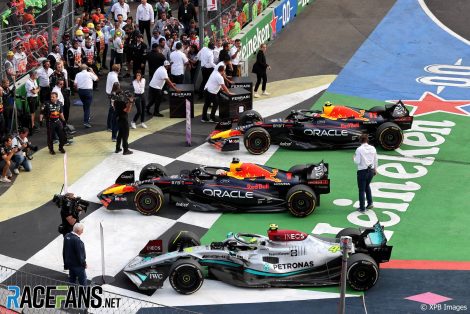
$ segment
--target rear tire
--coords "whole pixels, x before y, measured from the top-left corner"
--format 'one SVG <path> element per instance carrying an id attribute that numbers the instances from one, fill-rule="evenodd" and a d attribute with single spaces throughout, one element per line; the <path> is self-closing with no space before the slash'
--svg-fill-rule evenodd
<path id="1" fill-rule="evenodd" d="M 174 290 L 181 294 L 188 295 L 198 291 L 204 282 L 204 278 L 201 266 L 195 260 L 191 259 L 180 259 L 173 264 L 170 270 L 169 281 Z"/>
<path id="2" fill-rule="evenodd" d="M 150 179 L 157 177 L 160 177 L 167 176 L 167 171 L 165 167 L 157 163 L 150 163 L 143 167 L 141 171 L 139 176 L 139 180 L 142 181 Z"/>
<path id="3" fill-rule="evenodd" d="M 374 286 L 377 281 L 379 277 L 379 268 L 377 264 L 373 258 L 368 255 L 361 253 L 356 253 L 351 256 L 348 260 L 347 273 L 347 280 L 350 285 L 354 290 L 363 291 L 367 290 Z"/>
<path id="4" fill-rule="evenodd" d="M 317 198 L 313 190 L 309 187 L 305 185 L 297 185 L 291 188 L 290 188 L 286 195 L 287 207 L 291 214 L 297 217 L 305 217 L 313 213 L 316 207 L 317 202 Z"/>
<path id="5" fill-rule="evenodd" d="M 263 121 L 263 119 L 262 117 L 257 111 L 253 110 L 249 110 L 242 112 L 239 117 L 238 126 L 243 126 L 254 123 Z"/>
<path id="6" fill-rule="evenodd" d="M 146 215 L 151 215 L 155 214 L 159 211 L 162 206 L 164 202 L 164 196 L 162 191 L 159 187 L 149 184 L 144 184 L 146 185 L 139 186 L 137 191 L 134 197 L 134 203 L 137 209 L 141 214 Z"/>
<path id="7" fill-rule="evenodd" d="M 180 251 L 188 247 L 199 246 L 200 244 L 200 239 L 197 235 L 192 232 L 188 231 L 181 231 L 172 235 L 168 242 L 168 247 L 167 251 L 169 252 Z"/>
<path id="8" fill-rule="evenodd" d="M 253 127 L 246 132 L 244 136 L 244 144 L 248 152 L 255 155 L 259 155 L 262 154 L 268 150 L 271 144 L 271 139 L 269 133 L 264 129 L 260 127 Z"/>
<path id="9" fill-rule="evenodd" d="M 381 125 L 377 128 L 376 135 L 376 140 L 381 146 L 384 150 L 394 150 L 400 147 L 400 146 L 403 141 L 404 135 L 403 137 L 403 132 L 399 126 L 392 122 L 386 122 Z"/>

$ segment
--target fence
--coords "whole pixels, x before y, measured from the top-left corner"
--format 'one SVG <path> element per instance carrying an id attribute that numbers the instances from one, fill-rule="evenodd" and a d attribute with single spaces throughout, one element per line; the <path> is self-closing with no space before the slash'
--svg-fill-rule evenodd
<path id="1" fill-rule="evenodd" d="M 10 308 L 12 312 L 27 313 L 75 313 L 84 312 L 85 306 L 80 311 L 78 306 L 65 308 L 66 301 L 73 300 L 70 297 L 71 291 L 75 291 L 79 297 L 85 296 L 86 300 L 86 294 L 80 295 L 80 291 L 87 291 L 82 287 L 72 286 L 67 282 L 39 275 L 33 274 L 3 266 L 0 266 L 0 313 L 8 313 L 5 308 Z M 161 314 L 193 314 L 197 312 L 194 312 L 167 306 L 156 303 L 131 297 L 101 289 L 101 287 L 92 285 L 89 288 L 91 292 L 90 303 L 92 306 L 87 308 L 87 313 L 121 313 L 126 314 L 147 312 Z M 21 304 L 21 298 L 11 298 L 12 296 L 26 294 L 27 289 L 31 292 L 31 296 L 30 300 L 33 306 L 23 307 L 16 307 Z M 46 302 L 46 295 L 50 295 L 52 299 L 48 303 L 54 308 L 46 308 L 45 303 L 35 309 L 33 305 L 40 305 L 41 300 Z M 101 297 L 101 307 L 97 307 L 98 297 Z M 47 293 L 46 287 L 50 287 L 50 294 Z M 41 298 L 33 296 L 35 291 Z M 40 287 L 44 287 L 43 291 Z"/>
<path id="2" fill-rule="evenodd" d="M 15 54 L 12 62 L 17 73 L 16 81 L 19 81 L 24 76 L 39 65 L 39 59 L 47 56 L 53 44 L 58 44 L 63 33 L 69 31 L 73 24 L 74 4 L 74 0 L 27 0 L 25 1 L 21 0 L 16 8 L 10 8 L 0 14 L 1 19 L 0 28 L 0 63 L 3 67 L 8 51 L 12 51 Z"/>
<path id="3" fill-rule="evenodd" d="M 201 0 L 199 5 L 200 11 L 199 15 L 200 21 L 199 25 L 201 27 L 199 35 L 205 46 L 210 41 L 215 41 L 219 39 L 223 41 L 231 41 L 248 23 L 254 19 L 275 0 Z"/>

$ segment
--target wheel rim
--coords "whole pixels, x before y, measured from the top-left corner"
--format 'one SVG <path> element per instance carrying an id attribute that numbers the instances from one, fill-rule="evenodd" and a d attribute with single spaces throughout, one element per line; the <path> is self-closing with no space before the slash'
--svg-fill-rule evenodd
<path id="1" fill-rule="evenodd" d="M 189 290 L 191 290 L 195 288 L 199 285 L 199 281 L 198 278 L 199 278 L 197 269 L 193 267 L 189 266 L 181 266 L 181 267 L 177 269 L 176 274 L 175 282 L 180 289 Z"/>
<path id="2" fill-rule="evenodd" d="M 157 209 L 159 206 L 159 200 L 158 196 L 153 193 L 149 192 L 144 192 L 139 195 L 138 204 L 141 211 L 148 213 L 154 211 L 156 207 Z"/>
<path id="3" fill-rule="evenodd" d="M 310 197 L 304 193 L 299 193 L 293 198 L 292 203 L 292 207 L 296 212 L 300 213 L 304 213 L 309 211 L 312 207 L 312 201 Z"/>
<path id="4" fill-rule="evenodd" d="M 368 288 L 373 285 L 373 284 L 375 280 L 375 275 L 371 265 L 365 265 L 361 264 L 360 265 L 356 265 L 353 269 L 350 277 L 351 285 L 357 288 L 359 288 L 363 289 Z"/>
<path id="5" fill-rule="evenodd" d="M 399 130 L 391 129 L 386 129 L 382 134 L 382 142 L 385 147 L 393 148 L 397 148 L 401 143 L 401 133 Z"/>
<path id="6" fill-rule="evenodd" d="M 251 138 L 250 137 L 249 144 L 250 144 L 249 147 L 250 147 L 252 151 L 260 152 L 264 151 L 267 145 L 267 141 L 268 142 L 266 137 L 261 135 L 258 135 Z"/>

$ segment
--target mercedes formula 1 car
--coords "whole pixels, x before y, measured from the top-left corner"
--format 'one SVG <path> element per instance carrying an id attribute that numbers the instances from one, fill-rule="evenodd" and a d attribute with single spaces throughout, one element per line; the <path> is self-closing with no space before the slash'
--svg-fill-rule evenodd
<path id="1" fill-rule="evenodd" d="M 403 140 L 403 130 L 411 129 L 413 118 L 400 100 L 397 104 L 373 107 L 370 111 L 357 108 L 327 104 L 323 107 L 323 111 L 305 110 L 294 110 L 284 119 L 276 119 L 264 120 L 259 113 L 253 110 L 246 111 L 239 116 L 238 127 L 232 129 L 232 121 L 221 121 L 209 136 L 207 141 L 221 151 L 231 151 L 239 149 L 240 136 L 243 136 L 244 145 L 250 154 L 262 154 L 268 150 L 271 144 L 276 144 L 282 147 L 300 150 L 323 149 L 352 148 L 360 146 L 359 139 L 361 134 L 365 133 L 369 134 L 371 143 L 377 144 L 386 150 L 393 150 L 399 148 Z"/>
<path id="2" fill-rule="evenodd" d="M 126 171 L 119 176 L 114 184 L 98 194 L 99 199 L 103 205 L 109 209 L 130 209 L 135 208 L 144 215 L 149 215 L 157 213 L 164 203 L 164 193 L 169 194 L 169 201 L 177 206 L 192 210 L 203 211 L 235 211 L 268 212 L 288 210 L 295 216 L 302 217 L 310 215 L 320 203 L 320 195 L 330 192 L 330 181 L 328 177 L 328 164 L 324 163 L 300 165 L 292 167 L 289 171 L 285 171 L 251 163 L 242 163 L 235 158 L 228 168 L 202 166 L 192 170 L 184 170 L 178 175 L 168 175 L 166 169 L 158 164 L 149 164 L 140 171 L 139 181 L 135 182 L 134 171 Z"/>
<path id="3" fill-rule="evenodd" d="M 379 264 L 389 261 L 392 249 L 387 243 L 382 226 L 377 222 L 372 228 L 362 229 L 349 228 L 341 230 L 335 238 L 322 237 L 291 230 L 278 230 L 277 225 L 270 225 L 268 236 L 244 233 L 229 233 L 226 239 L 220 242 L 213 242 L 209 245 L 201 245 L 196 235 L 190 232 L 182 231 L 172 236 L 168 244 L 168 253 L 162 254 L 162 240 L 151 240 L 138 255 L 124 268 L 124 272 L 137 287 L 143 290 L 161 288 L 167 277 L 173 289 L 182 294 L 192 294 L 202 286 L 204 279 L 202 267 L 207 267 L 208 276 L 236 286 L 257 288 L 284 287 L 339 285 L 342 263 L 342 254 L 339 241 L 342 236 L 350 236 L 352 240 L 347 266 L 347 281 L 354 290 L 367 290 L 374 286 L 379 277 Z"/>

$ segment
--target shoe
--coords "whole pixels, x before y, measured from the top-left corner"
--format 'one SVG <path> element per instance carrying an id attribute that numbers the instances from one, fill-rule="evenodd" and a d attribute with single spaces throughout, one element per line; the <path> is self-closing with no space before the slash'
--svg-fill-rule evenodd
<path id="1" fill-rule="evenodd" d="M 19 169 L 15 168 L 16 169 L 13 169 L 14 174 L 19 175 L 20 171 L 19 173 Z"/>
<path id="2" fill-rule="evenodd" d="M 136 123 L 135 122 L 131 122 L 131 127 L 132 129 L 136 129 Z"/>
<path id="3" fill-rule="evenodd" d="M 372 204 L 368 205 L 367 205 L 366 209 L 373 209 L 374 207 L 374 205 Z"/>
<path id="4" fill-rule="evenodd" d="M 118 153 L 122 151 L 122 149 L 117 149 L 116 148 L 115 153 Z"/>
<path id="5" fill-rule="evenodd" d="M 208 123 L 211 121 L 206 119 L 201 119 L 201 122 L 204 123 Z"/>
<path id="6" fill-rule="evenodd" d="M 265 91 L 264 92 L 263 90 L 262 95 L 266 95 L 266 96 L 271 94 Z"/>
<path id="7" fill-rule="evenodd" d="M 148 128 L 146 124 L 145 123 L 141 123 L 141 127 L 145 129 L 147 129 Z"/>
<path id="8" fill-rule="evenodd" d="M 128 151 L 124 151 L 123 154 L 124 155 L 128 155 L 133 154 L 133 151 L 127 150 Z"/>
<path id="9" fill-rule="evenodd" d="M 365 209 L 357 208 L 356 210 L 361 213 L 364 213 L 365 211 Z"/>
<path id="10" fill-rule="evenodd" d="M 108 132 L 112 132 L 112 129 L 108 128 L 107 130 Z"/>
<path id="11" fill-rule="evenodd" d="M 87 123 L 82 124 L 86 127 L 84 128 L 91 128 L 92 127 L 91 124 Z"/>
<path id="12" fill-rule="evenodd" d="M 49 152 L 51 155 L 55 155 L 56 154 L 54 150 L 50 150 Z"/>
<path id="13" fill-rule="evenodd" d="M 168 91 L 164 90 L 163 93 L 164 95 L 168 95 Z"/>
<path id="14" fill-rule="evenodd" d="M 59 148 L 59 152 L 61 152 L 63 154 L 67 153 L 66 152 L 64 148 Z"/>
<path id="15" fill-rule="evenodd" d="M 154 113 L 154 116 L 159 117 L 164 117 L 164 115 L 160 113 Z"/>
<path id="16" fill-rule="evenodd" d="M 7 183 L 11 183 L 11 180 L 6 177 L 0 177 L 0 182 Z"/>
<path id="17" fill-rule="evenodd" d="M 254 96 L 254 98 L 258 98 L 261 96 L 257 93 L 255 93 Z"/>
<path id="18" fill-rule="evenodd" d="M 128 73 L 127 73 L 122 77 L 126 78 L 130 78 L 130 74 Z"/>
<path id="19" fill-rule="evenodd" d="M 218 123 L 219 121 L 219 119 L 217 118 L 210 118 L 209 122 L 214 123 Z"/>
<path id="20" fill-rule="evenodd" d="M 116 138 L 112 138 L 112 142 L 117 142 L 117 139 Z"/>
<path id="21" fill-rule="evenodd" d="M 68 146 L 72 145 L 73 142 L 69 140 L 63 145 Z"/>

